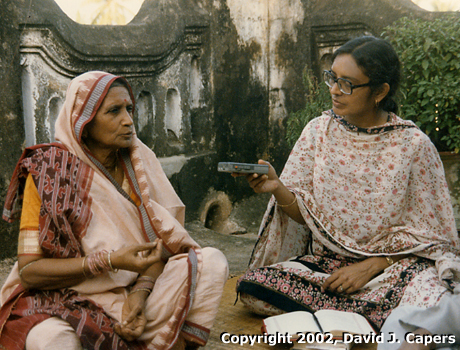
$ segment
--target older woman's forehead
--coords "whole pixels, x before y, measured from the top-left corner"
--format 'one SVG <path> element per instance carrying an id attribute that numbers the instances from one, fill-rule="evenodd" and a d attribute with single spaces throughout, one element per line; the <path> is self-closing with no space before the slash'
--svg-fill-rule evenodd
<path id="1" fill-rule="evenodd" d="M 126 87 L 122 86 L 114 86 L 109 89 L 107 94 L 104 99 L 102 105 L 105 105 L 109 103 L 118 102 L 128 102 L 132 103 L 133 102 L 130 94 L 128 89 Z"/>

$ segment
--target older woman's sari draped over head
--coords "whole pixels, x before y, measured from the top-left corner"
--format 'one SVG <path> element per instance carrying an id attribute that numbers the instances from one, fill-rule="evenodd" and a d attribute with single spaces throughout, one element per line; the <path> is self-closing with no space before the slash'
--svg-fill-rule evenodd
<path id="1" fill-rule="evenodd" d="M 113 330 L 114 324 L 121 321 L 122 307 L 126 297 L 137 277 L 136 273 L 123 270 L 99 275 L 72 288 L 56 290 L 26 290 L 21 286 L 16 263 L 2 290 L 2 308 L 0 314 L 0 344 L 9 349 L 22 349 L 27 332 L 36 324 L 52 316 L 58 316 L 71 324 L 86 349 L 170 349 L 180 336 L 199 345 L 205 344 L 216 315 L 223 287 L 228 273 L 227 262 L 223 254 L 212 248 L 201 249 L 183 227 L 185 209 L 165 175 L 154 153 L 135 137 L 131 148 L 119 150 L 126 179 L 121 187 L 82 144 L 81 136 L 84 128 L 93 118 L 113 81 L 120 78 L 104 72 L 89 72 L 74 79 L 69 86 L 65 104 L 56 123 L 56 143 L 31 147 L 25 151 L 15 170 L 5 204 L 4 219 L 11 221 L 18 217 L 26 177 L 31 175 L 41 200 L 39 223 L 36 233 L 42 254 L 48 258 L 64 258 L 80 257 L 101 250 L 116 250 L 128 245 L 154 241 L 157 237 L 163 240 L 163 258 L 167 263 L 145 305 L 147 324 L 141 337 L 135 342 L 124 342 Z"/>
<path id="2" fill-rule="evenodd" d="M 297 310 L 315 311 L 319 309 L 332 309 L 356 312 L 366 316 L 377 330 L 396 305 L 410 304 L 428 307 L 435 304 L 449 289 L 448 283 L 459 279 L 458 238 L 449 194 L 441 161 L 435 148 L 427 137 L 412 122 L 403 120 L 392 113 L 385 125 L 368 129 L 357 128 L 329 111 L 307 125 L 292 151 L 280 178 L 295 195 L 306 225 L 300 225 L 288 217 L 276 204 L 274 197 L 270 201 L 261 226 L 259 237 L 250 262 L 250 269 L 240 278 L 237 289 L 246 305 L 256 312 L 268 315 Z M 358 291 L 351 294 L 339 294 L 321 291 L 321 285 L 328 276 L 338 269 L 372 256 L 390 256 L 399 254 L 411 254 L 387 268 Z"/>

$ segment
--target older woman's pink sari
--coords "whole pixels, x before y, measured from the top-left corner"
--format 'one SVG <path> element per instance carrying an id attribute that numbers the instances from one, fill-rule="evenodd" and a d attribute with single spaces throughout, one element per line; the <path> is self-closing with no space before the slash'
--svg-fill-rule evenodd
<path id="1" fill-rule="evenodd" d="M 21 286 L 16 263 L 2 290 L 2 308 L 0 312 L 0 345 L 10 349 L 23 349 L 28 329 L 52 315 L 61 317 L 73 326 L 86 349 L 171 349 L 180 336 L 198 345 L 204 345 L 216 315 L 223 287 L 228 273 L 226 260 L 222 253 L 212 248 L 201 249 L 183 227 L 185 209 L 165 175 L 154 153 L 135 137 L 132 147 L 120 151 L 125 175 L 140 204 L 136 204 L 82 144 L 81 137 L 84 127 L 91 121 L 114 80 L 120 78 L 104 72 L 89 72 L 74 79 L 69 86 L 65 104 L 56 123 L 56 144 L 36 146 L 26 150 L 17 167 L 6 199 L 4 218 L 9 221 L 14 220 L 19 212 L 23 185 L 28 174 L 32 175 L 42 202 L 40 216 L 39 241 L 45 257 L 63 258 L 80 257 L 102 249 L 115 250 L 127 245 L 152 241 L 159 237 L 164 241 L 163 258 L 167 261 L 164 271 L 157 280 L 153 291 L 147 300 L 145 310 L 148 322 L 143 335 L 135 342 L 125 342 L 113 332 L 114 323 L 121 321 L 121 310 L 127 294 L 137 277 L 136 273 L 122 270 L 103 274 L 68 289 L 49 291 L 25 291 Z"/>

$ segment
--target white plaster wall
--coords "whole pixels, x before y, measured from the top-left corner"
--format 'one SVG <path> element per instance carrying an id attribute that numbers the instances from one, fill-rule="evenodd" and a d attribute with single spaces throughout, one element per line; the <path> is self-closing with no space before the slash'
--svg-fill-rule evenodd
<path id="1" fill-rule="evenodd" d="M 24 67 L 22 73 L 21 79 L 22 87 L 22 93 L 23 111 L 24 117 L 25 139 L 25 147 L 28 147 L 34 145 L 36 140 L 35 133 L 36 124 L 34 115 L 35 116 L 34 112 L 37 100 L 37 87 L 35 83 L 33 74 L 29 66 L 26 65 L 26 61 L 24 57 L 21 63 Z"/>
<path id="2" fill-rule="evenodd" d="M 184 71 L 191 71 L 191 57 L 188 55 L 182 55 L 179 59 L 174 62 L 170 67 L 159 75 L 157 79 L 159 85 L 163 88 L 165 93 L 164 98 L 165 99 L 164 104 L 165 105 L 164 118 L 165 132 L 167 133 L 168 129 L 174 132 L 175 136 L 180 139 L 184 130 L 185 124 L 189 120 L 183 120 L 183 95 L 187 96 L 189 92 L 184 90 L 183 78 Z M 168 97 L 173 98 L 173 100 L 168 100 Z M 187 88 L 189 88 L 189 84 L 186 84 Z M 190 78 L 188 74 L 188 79 Z M 173 91 L 177 93 L 176 95 Z"/>
<path id="3" fill-rule="evenodd" d="M 65 97 L 65 92 L 71 79 L 64 77 L 59 74 L 42 59 L 41 56 L 33 54 L 23 54 L 21 57 L 21 64 L 23 67 L 21 80 L 22 82 L 22 94 L 25 134 L 25 146 L 28 147 L 37 144 L 36 130 L 45 130 L 49 137 L 47 142 L 54 141 L 54 125 L 57 115 L 50 115 L 49 103 L 52 98 L 58 98 L 62 107 Z M 44 99 L 46 117 L 42 126 L 37 124 L 36 116 L 40 113 L 39 108 L 44 106 L 37 105 L 40 98 Z M 47 96 L 43 96 L 48 87 L 57 92 Z"/>
<path id="4" fill-rule="evenodd" d="M 190 104 L 191 108 L 199 108 L 201 105 L 201 94 L 204 87 L 203 86 L 202 77 L 199 64 L 200 64 L 199 58 L 195 57 L 191 61 L 190 84 Z"/>
<path id="5" fill-rule="evenodd" d="M 266 86 L 268 85 L 267 63 L 268 55 L 268 37 L 269 33 L 268 8 L 267 4 L 269 0 L 227 0 L 227 5 L 230 11 L 230 15 L 238 34 L 238 44 L 249 46 L 253 41 L 260 45 L 262 54 L 253 61 L 251 65 L 252 71 L 252 76 Z"/>
<path id="6" fill-rule="evenodd" d="M 137 98 L 136 100 L 137 118 L 138 116 L 137 125 L 137 132 L 141 133 L 146 126 L 150 123 L 153 129 L 148 131 L 155 135 L 155 128 L 154 130 L 155 123 L 156 103 L 155 99 L 152 94 L 148 91 L 142 91 Z"/>
<path id="7" fill-rule="evenodd" d="M 280 38 L 287 35 L 294 43 L 297 41 L 297 35 L 296 26 L 303 23 L 305 16 L 301 0 L 227 0 L 227 5 L 230 11 L 230 15 L 238 33 L 239 45 L 250 45 L 253 41 L 260 45 L 262 54 L 251 62 L 252 71 L 251 72 L 253 78 L 259 81 L 270 90 L 270 120 L 272 121 L 286 117 L 287 113 L 284 105 L 284 96 L 283 83 L 286 77 L 286 69 L 277 62 L 277 44 Z"/>
<path id="8" fill-rule="evenodd" d="M 65 102 L 62 93 L 57 92 L 50 95 L 46 105 L 46 113 L 45 126 L 47 130 L 49 130 L 50 141 L 55 142 L 55 123 Z"/>
<path id="9" fill-rule="evenodd" d="M 166 131 L 171 131 L 179 140 L 182 133 L 182 120 L 181 97 L 179 92 L 176 88 L 172 88 L 167 91 L 165 106 L 165 123 Z"/>

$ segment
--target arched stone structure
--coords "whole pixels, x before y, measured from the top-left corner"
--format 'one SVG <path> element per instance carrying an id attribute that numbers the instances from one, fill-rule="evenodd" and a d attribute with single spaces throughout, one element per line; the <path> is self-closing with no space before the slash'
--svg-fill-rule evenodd
<path id="1" fill-rule="evenodd" d="M 0 193 L 4 197 L 11 173 L 24 145 L 51 141 L 53 132 L 51 125 L 70 81 L 74 76 L 89 70 L 103 70 L 125 76 L 132 84 L 135 96 L 139 97 L 136 124 L 140 138 L 156 152 L 179 195 L 187 206 L 188 219 L 197 217 L 204 198 L 211 188 L 225 192 L 232 201 L 252 194 L 245 183 L 216 172 L 217 161 L 253 162 L 262 157 L 271 161 L 281 171 L 289 150 L 284 139 L 284 123 L 289 114 L 303 107 L 306 98 L 301 74 L 307 64 L 317 74 L 328 65 L 327 60 L 332 51 L 351 37 L 368 33 L 379 35 L 384 27 L 402 16 L 430 18 L 437 15 L 422 10 L 407 0 L 146 0 L 136 17 L 127 26 L 94 26 L 77 24 L 68 18 L 52 0 L 3 0 L 0 27 L 0 77 L 5 90 L 0 96 L 0 118 L 3 126 L 0 130 L 1 168 Z M 14 245 L 16 231 L 0 223 L 0 231 L 6 232 L 0 246 Z M 168 137 L 168 128 L 176 137 Z"/>

